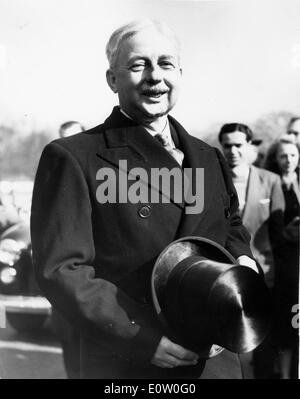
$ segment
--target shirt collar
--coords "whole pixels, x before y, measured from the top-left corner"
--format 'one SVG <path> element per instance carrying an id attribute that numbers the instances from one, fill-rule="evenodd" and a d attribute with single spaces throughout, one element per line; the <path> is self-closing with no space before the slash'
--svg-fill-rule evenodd
<path id="1" fill-rule="evenodd" d="M 168 140 L 172 147 L 172 148 L 176 148 L 173 140 L 171 134 L 169 122 L 168 118 L 167 117 L 166 125 L 163 130 L 164 131 L 156 131 L 146 126 L 143 126 L 147 131 L 149 133 L 154 137 L 155 135 L 164 133 L 163 134 Z M 133 120 L 121 107 L 120 109 L 121 113 L 128 118 L 132 120 Z"/>

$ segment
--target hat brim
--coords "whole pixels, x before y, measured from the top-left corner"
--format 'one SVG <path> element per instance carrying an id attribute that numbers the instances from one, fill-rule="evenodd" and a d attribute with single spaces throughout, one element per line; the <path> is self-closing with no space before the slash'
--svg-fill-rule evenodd
<path id="1" fill-rule="evenodd" d="M 235 259 L 227 250 L 217 243 L 209 239 L 195 236 L 186 236 L 188 237 L 181 238 L 169 244 L 161 253 L 157 259 L 152 272 L 151 283 L 152 297 L 155 308 L 158 315 L 161 315 L 160 299 L 161 299 L 170 274 L 176 265 L 184 259 L 191 256 L 202 256 L 219 262 L 233 264 L 237 264 Z"/>
<path id="2" fill-rule="evenodd" d="M 186 236 L 188 237 L 181 238 L 169 244 L 161 253 L 157 259 L 152 272 L 151 283 L 152 299 L 157 315 L 165 329 L 172 335 L 172 330 L 169 325 L 161 308 L 164 292 L 166 288 L 169 276 L 178 263 L 187 258 L 193 256 L 201 256 L 218 262 L 237 265 L 237 263 L 235 259 L 227 250 L 217 243 L 209 239 L 195 236 Z M 203 357 L 214 357 L 224 349 L 216 344 L 204 351 Z"/>

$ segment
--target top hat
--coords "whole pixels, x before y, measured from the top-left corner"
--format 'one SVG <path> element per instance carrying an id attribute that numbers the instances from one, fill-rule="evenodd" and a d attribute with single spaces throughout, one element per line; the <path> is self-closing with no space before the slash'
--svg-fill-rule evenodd
<path id="1" fill-rule="evenodd" d="M 217 355 L 225 348 L 235 353 L 246 353 L 256 348 L 264 339 L 268 333 L 271 321 L 271 300 L 269 292 L 262 277 L 249 267 L 239 265 L 230 253 L 220 245 L 208 239 L 197 237 L 185 237 L 173 242 L 164 249 L 157 259 L 152 274 L 151 284 L 153 302 L 158 316 L 166 329 L 169 338 L 181 345 L 196 352 L 199 356 L 208 358 Z"/>

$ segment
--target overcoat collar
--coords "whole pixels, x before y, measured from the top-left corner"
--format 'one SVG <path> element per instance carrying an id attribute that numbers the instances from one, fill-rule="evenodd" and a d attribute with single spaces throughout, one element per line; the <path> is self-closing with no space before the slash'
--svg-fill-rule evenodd
<path id="1" fill-rule="evenodd" d="M 111 165 L 118 168 L 120 160 L 126 160 L 129 172 L 132 168 L 144 168 L 150 177 L 152 168 L 160 168 L 165 167 L 169 169 L 179 166 L 170 154 L 140 125 L 123 115 L 120 111 L 119 107 L 115 107 L 112 113 L 104 123 L 104 134 L 106 146 L 102 146 L 98 148 L 97 155 Z M 203 168 L 206 172 L 211 159 L 211 149 L 208 145 L 188 134 L 182 126 L 172 117 L 168 116 L 169 121 L 172 127 L 175 128 L 180 143 L 180 147 L 184 154 L 184 162 L 183 166 L 186 168 Z M 201 216 L 189 215 L 183 210 L 183 216 L 177 234 L 179 238 L 193 233 L 198 224 L 201 220 Z M 193 187 L 195 187 L 195 173 L 193 173 Z M 184 210 L 184 204 L 175 204 Z M 205 179 L 211 178 L 205 174 Z"/>

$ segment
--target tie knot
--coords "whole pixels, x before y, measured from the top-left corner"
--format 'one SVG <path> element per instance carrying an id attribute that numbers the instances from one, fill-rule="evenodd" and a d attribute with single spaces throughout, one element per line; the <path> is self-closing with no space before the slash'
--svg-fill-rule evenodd
<path id="1" fill-rule="evenodd" d="M 165 135 L 161 133 L 154 135 L 154 137 L 165 147 L 171 146 L 170 145 L 170 143 L 168 139 L 167 135 Z"/>
<path id="2" fill-rule="evenodd" d="M 183 161 L 184 155 L 182 151 L 173 147 L 170 140 L 168 135 L 161 133 L 159 133 L 154 136 L 163 146 L 168 153 L 169 153 L 181 166 Z"/>

